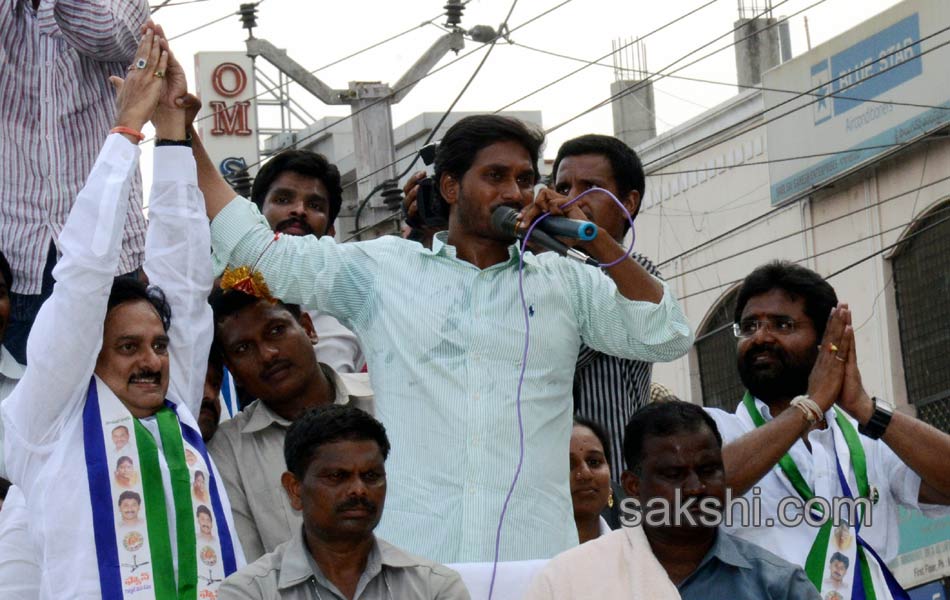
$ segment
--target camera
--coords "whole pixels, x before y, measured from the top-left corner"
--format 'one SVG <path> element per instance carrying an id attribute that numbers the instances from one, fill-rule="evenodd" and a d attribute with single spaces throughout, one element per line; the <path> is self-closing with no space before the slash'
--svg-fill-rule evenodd
<path id="1" fill-rule="evenodd" d="M 418 192 L 416 202 L 418 217 L 407 221 L 410 226 L 415 228 L 420 227 L 445 228 L 448 224 L 449 206 L 440 195 L 437 182 L 434 177 L 432 167 L 438 147 L 438 141 L 422 147 L 419 152 L 420 157 L 426 166 L 427 176 L 418 182 Z"/>

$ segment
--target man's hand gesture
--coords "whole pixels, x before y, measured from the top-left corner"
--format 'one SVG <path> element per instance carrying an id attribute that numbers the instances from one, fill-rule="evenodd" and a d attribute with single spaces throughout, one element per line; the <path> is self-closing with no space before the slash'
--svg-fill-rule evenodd
<path id="1" fill-rule="evenodd" d="M 110 77 L 110 81 L 117 90 L 116 107 L 116 125 L 140 132 L 145 123 L 150 120 L 164 90 L 164 77 L 168 62 L 168 53 L 162 50 L 159 38 L 154 29 L 147 27 L 139 45 L 134 59 L 125 79 L 115 76 Z"/>

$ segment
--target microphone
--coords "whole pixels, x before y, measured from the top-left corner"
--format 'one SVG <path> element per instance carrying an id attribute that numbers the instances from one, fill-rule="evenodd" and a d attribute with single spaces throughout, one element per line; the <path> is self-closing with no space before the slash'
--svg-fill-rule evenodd
<path id="1" fill-rule="evenodd" d="M 557 236 L 576 239 L 583 241 L 591 241 L 597 236 L 598 230 L 597 225 L 591 222 L 555 216 L 548 216 L 537 224 L 536 229 L 540 229 L 553 236 Z M 541 189 L 547 187 L 540 183 L 535 186 L 534 195 L 537 196 Z"/>
<path id="2" fill-rule="evenodd" d="M 539 222 L 536 229 L 540 229 L 551 235 L 578 239 L 584 241 L 592 241 L 597 235 L 598 229 L 596 224 L 590 222 L 555 216 L 549 216 Z"/>
<path id="3" fill-rule="evenodd" d="M 583 253 L 562 243 L 536 227 L 531 234 L 531 241 L 558 254 L 592 266 L 600 266 L 597 261 Z M 517 221 L 518 211 L 506 206 L 500 206 L 493 211 L 491 218 L 492 227 L 496 232 L 523 240 L 523 234 L 517 227 Z M 562 219 L 566 221 L 574 221 L 570 219 Z"/>

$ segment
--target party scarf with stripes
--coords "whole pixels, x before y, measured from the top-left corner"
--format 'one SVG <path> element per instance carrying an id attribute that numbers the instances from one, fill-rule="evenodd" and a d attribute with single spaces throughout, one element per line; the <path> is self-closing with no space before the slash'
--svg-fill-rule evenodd
<path id="1" fill-rule="evenodd" d="M 111 600 L 180 600 L 215 599 L 221 581 L 236 570 L 234 549 L 220 494 L 206 449 L 198 432 L 179 420 L 176 405 L 167 401 L 155 415 L 161 447 L 147 428 L 129 413 L 123 404 L 100 379 L 92 377 L 83 413 L 84 448 L 93 516 L 93 525 L 102 599 Z M 163 458 L 167 467 L 171 490 L 169 499 L 160 464 Z M 174 518 L 175 552 L 171 543 L 169 514 Z"/>

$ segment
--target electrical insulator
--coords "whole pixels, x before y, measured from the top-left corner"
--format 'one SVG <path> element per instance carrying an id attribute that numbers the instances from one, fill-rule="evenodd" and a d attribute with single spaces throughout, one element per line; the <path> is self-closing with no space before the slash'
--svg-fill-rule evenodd
<path id="1" fill-rule="evenodd" d="M 252 182 L 253 181 L 246 168 L 241 168 L 240 170 L 226 177 L 233 190 L 238 194 L 246 198 L 249 198 L 251 194 Z"/>
<path id="2" fill-rule="evenodd" d="M 468 33 L 472 40 L 478 43 L 489 43 L 496 39 L 498 36 L 494 28 L 488 25 L 476 25 L 469 30 Z"/>
<path id="3" fill-rule="evenodd" d="M 400 209 L 403 201 L 403 192 L 398 186 L 398 182 L 392 179 L 384 181 L 384 186 L 380 193 L 386 206 L 392 210 Z"/>
<path id="4" fill-rule="evenodd" d="M 248 30 L 251 34 L 253 28 L 257 25 L 256 21 L 257 3 L 245 3 L 240 5 L 239 14 L 244 28 Z"/>
<path id="5" fill-rule="evenodd" d="M 461 0 L 447 0 L 447 4 L 444 7 L 447 20 L 444 26 L 451 28 L 457 28 L 461 23 L 461 19 L 464 8 Z"/>

